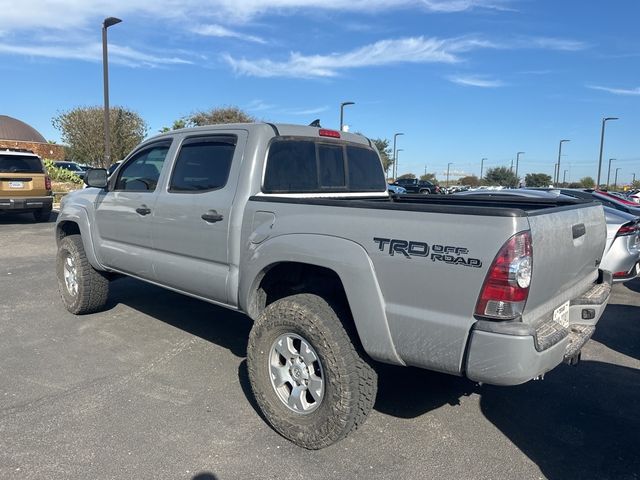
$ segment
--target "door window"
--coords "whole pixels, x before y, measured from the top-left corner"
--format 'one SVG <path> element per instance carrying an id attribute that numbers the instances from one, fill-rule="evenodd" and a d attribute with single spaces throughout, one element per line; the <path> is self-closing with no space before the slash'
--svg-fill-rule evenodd
<path id="1" fill-rule="evenodd" d="M 154 191 L 157 185 L 162 167 L 169 149 L 171 143 L 160 143 L 152 146 L 138 153 L 120 169 L 114 190 L 120 190 L 150 192 Z"/>
<path id="2" fill-rule="evenodd" d="M 169 192 L 174 193 L 193 193 L 210 191 L 222 188 L 226 185 L 229 175 L 237 140 L 236 136 L 227 135 L 210 137 L 191 138 L 184 141 L 178 155 L 170 181 Z"/>

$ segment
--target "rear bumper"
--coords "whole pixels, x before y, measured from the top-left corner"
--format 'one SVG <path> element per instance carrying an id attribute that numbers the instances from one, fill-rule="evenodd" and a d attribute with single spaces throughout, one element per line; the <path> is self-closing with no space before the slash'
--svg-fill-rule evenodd
<path id="1" fill-rule="evenodd" d="M 535 328 L 520 322 L 500 322 L 480 321 L 475 324 L 470 336 L 466 365 L 466 376 L 474 381 L 498 385 L 517 385 L 542 376 L 563 362 L 572 363 L 579 357 L 581 349 L 594 333 L 596 325 L 608 302 L 611 289 L 611 274 L 604 271 L 600 283 L 594 284 L 588 291 L 570 301 L 569 324 L 566 328 L 555 322 L 552 317 L 544 320 Z"/>
<path id="2" fill-rule="evenodd" d="M 30 211 L 42 209 L 48 209 L 52 208 L 53 202 L 53 196 L 46 196 L 44 197 L 24 197 L 4 198 L 0 198 L 0 211 Z"/>

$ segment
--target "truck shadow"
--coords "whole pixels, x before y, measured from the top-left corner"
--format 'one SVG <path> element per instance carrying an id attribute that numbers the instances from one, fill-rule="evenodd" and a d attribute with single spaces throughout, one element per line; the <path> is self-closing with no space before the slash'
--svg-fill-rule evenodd
<path id="1" fill-rule="evenodd" d="M 207 303 L 199 300 L 130 278 L 123 278 L 111 283 L 109 301 L 106 308 L 110 309 L 121 303 L 127 306 L 161 321 L 227 349 L 238 357 L 245 357 L 249 332 L 252 325 L 251 319 L 243 314 Z"/>
<path id="2" fill-rule="evenodd" d="M 638 453 L 638 433 L 640 429 L 640 370 L 594 361 L 584 361 L 577 368 L 562 366 L 547 375 L 544 381 L 532 382 L 516 387 L 505 388 L 486 386 L 481 389 L 480 407 L 482 412 L 498 429 L 539 467 L 545 477 L 551 479 L 633 479 L 640 470 L 640 457 Z"/>
<path id="3" fill-rule="evenodd" d="M 619 304 L 609 304 L 606 309 L 604 314 L 598 323 L 598 327 L 593 335 L 592 339 L 606 346 L 611 349 L 630 357 L 640 360 L 640 307 L 631 305 Z"/>

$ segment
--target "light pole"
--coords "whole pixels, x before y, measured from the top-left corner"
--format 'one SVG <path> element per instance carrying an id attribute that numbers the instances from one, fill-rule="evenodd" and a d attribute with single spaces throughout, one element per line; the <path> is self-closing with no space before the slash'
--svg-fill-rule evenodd
<path id="1" fill-rule="evenodd" d="M 618 117 L 604 117 L 602 120 L 600 147 L 598 170 L 596 185 L 596 189 L 598 189 L 600 184 L 601 167 L 602 161 L 603 149 L 604 143 L 605 125 L 607 121 L 612 120 L 618 120 Z"/>
<path id="2" fill-rule="evenodd" d="M 111 163 L 110 158 L 110 126 L 109 103 L 109 92 L 108 67 L 107 29 L 112 26 L 121 22 L 121 19 L 114 17 L 108 17 L 103 20 L 102 33 L 103 65 L 103 76 L 104 98 L 104 129 L 105 151 L 104 166 L 108 168 Z"/>
<path id="3" fill-rule="evenodd" d="M 632 181 L 632 185 L 635 184 L 636 178 L 636 173 L 632 173 L 633 177 Z"/>
<path id="4" fill-rule="evenodd" d="M 403 149 L 396 149 L 395 154 L 395 159 L 394 163 L 396 168 L 396 177 L 397 175 L 397 161 L 398 155 L 400 151 L 403 151 Z M 394 177 L 394 181 L 397 181 L 397 179 L 398 178 Z"/>
<path id="5" fill-rule="evenodd" d="M 613 158 L 610 158 L 609 161 L 608 166 L 608 170 L 606 187 L 608 188 L 610 180 L 611 163 L 617 159 Z"/>
<path id="6" fill-rule="evenodd" d="M 394 133 L 393 148 L 393 158 L 394 162 L 393 169 L 393 175 L 394 181 L 397 180 L 397 176 L 396 155 L 396 145 L 397 137 L 400 136 L 404 135 L 404 133 Z"/>
<path id="7" fill-rule="evenodd" d="M 617 185 L 618 171 L 621 170 L 622 167 L 617 167 L 615 171 L 614 186 L 614 191 L 617 190 Z"/>
<path id="8" fill-rule="evenodd" d="M 554 170 L 554 183 L 558 183 L 559 179 L 560 166 L 561 162 L 562 147 L 563 143 L 571 141 L 567 139 L 561 139 L 559 143 L 558 158 L 556 170 Z"/>
<path id="9" fill-rule="evenodd" d="M 515 173 L 516 178 L 518 177 L 519 159 L 520 155 L 526 153 L 524 152 L 517 152 L 516 164 L 516 168 Z"/>
<path id="10" fill-rule="evenodd" d="M 568 170 L 566 168 L 563 172 L 563 180 L 562 185 L 565 186 L 566 182 L 566 174 Z"/>
<path id="11" fill-rule="evenodd" d="M 446 184 L 447 188 L 449 187 L 449 183 L 450 167 L 453 163 L 454 162 L 449 162 L 447 168 L 447 177 Z"/>
<path id="12" fill-rule="evenodd" d="M 481 161 L 480 179 L 480 181 L 481 181 L 483 177 L 483 169 L 484 161 L 488 159 L 486 158 L 482 158 Z"/>
<path id="13" fill-rule="evenodd" d="M 342 133 L 344 125 L 343 121 L 344 111 L 344 107 L 349 105 L 353 105 L 356 103 L 351 101 L 345 101 L 347 102 L 342 102 L 340 105 L 340 130 Z"/>

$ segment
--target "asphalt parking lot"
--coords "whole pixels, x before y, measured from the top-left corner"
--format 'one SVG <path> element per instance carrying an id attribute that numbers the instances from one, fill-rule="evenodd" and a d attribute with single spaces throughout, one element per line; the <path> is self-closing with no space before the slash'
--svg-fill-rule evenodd
<path id="1" fill-rule="evenodd" d="M 127 278 L 113 282 L 107 311 L 78 318 L 66 312 L 58 297 L 55 270 L 54 223 L 36 224 L 27 216 L 0 216 L 0 478 L 108 479 L 265 479 L 368 478 L 483 479 L 640 479 L 640 279 L 617 287 L 593 340 L 584 349 L 579 367 L 560 366 L 543 380 L 508 388 L 478 386 L 467 380 L 419 370 L 380 366 L 380 388 L 375 408 L 366 424 L 341 443 L 320 451 L 307 451 L 294 446 L 270 429 L 258 414 L 249 392 L 245 363 L 246 340 L 252 322 L 245 316 Z"/>

